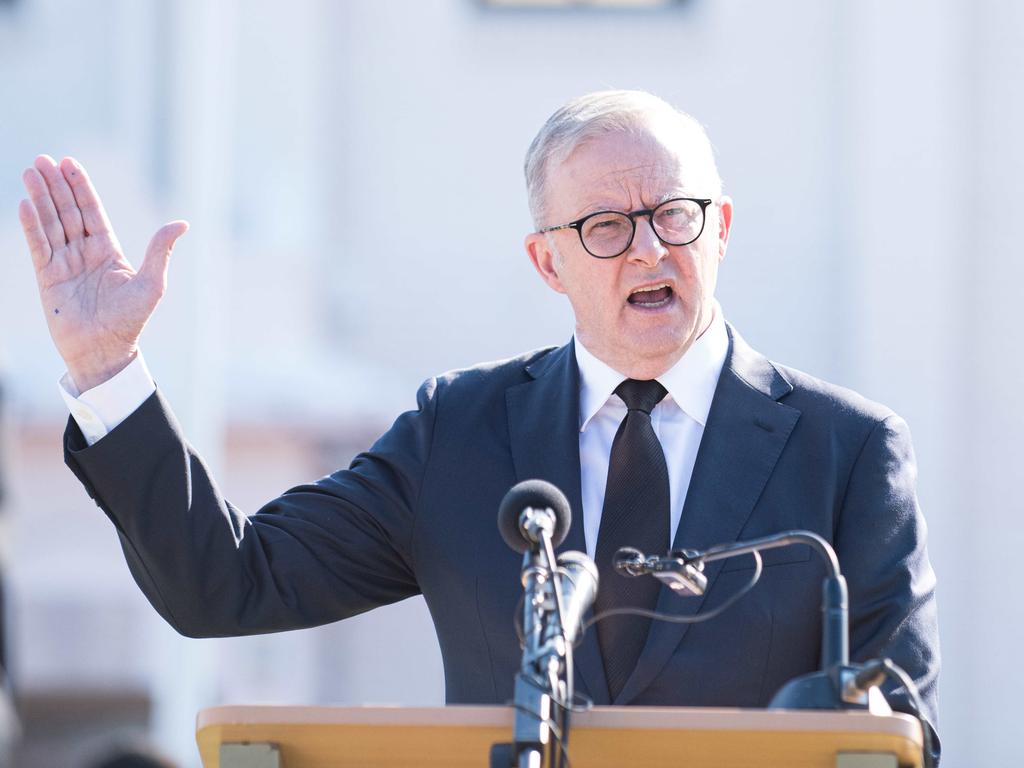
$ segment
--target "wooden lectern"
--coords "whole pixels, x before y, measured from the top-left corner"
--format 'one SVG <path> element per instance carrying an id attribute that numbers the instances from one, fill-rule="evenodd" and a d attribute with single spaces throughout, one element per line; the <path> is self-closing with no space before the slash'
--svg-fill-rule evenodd
<path id="1" fill-rule="evenodd" d="M 859 712 L 788 711 L 766 710 L 622 707 L 600 707 L 572 716 L 569 753 L 572 768 L 597 768 L 651 765 L 677 765 L 698 768 L 921 768 L 922 738 L 919 722 L 908 715 L 877 716 Z M 496 706 L 454 706 L 441 708 L 233 706 L 205 709 L 197 717 L 197 740 L 204 768 L 387 768 L 433 766 L 440 768 L 488 768 L 490 745 L 511 740 L 513 716 L 512 708 Z"/>

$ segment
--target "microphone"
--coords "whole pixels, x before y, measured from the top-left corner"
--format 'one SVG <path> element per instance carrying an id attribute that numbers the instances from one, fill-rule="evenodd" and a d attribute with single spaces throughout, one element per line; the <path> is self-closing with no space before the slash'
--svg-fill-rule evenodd
<path id="1" fill-rule="evenodd" d="M 571 515 L 568 500 L 556 486 L 541 480 L 527 480 L 516 485 L 506 494 L 499 507 L 497 519 L 500 535 L 512 550 L 523 554 L 521 577 L 525 592 L 520 639 L 523 650 L 519 671 L 515 679 L 513 737 L 512 743 L 492 745 L 491 767 L 562 765 L 558 745 L 564 751 L 569 731 L 569 715 L 573 700 L 572 648 L 584 632 L 583 617 L 596 597 L 598 572 L 592 560 L 581 552 L 565 552 L 556 558 L 555 547 L 564 541 L 570 527 Z"/>
<path id="2" fill-rule="evenodd" d="M 524 584 L 539 577 L 540 581 L 534 587 L 549 585 L 557 624 L 541 620 L 547 629 L 561 635 L 569 646 L 575 646 L 583 633 L 583 617 L 595 601 L 598 585 L 598 571 L 592 559 L 582 552 L 568 551 L 554 558 L 553 551 L 565 538 L 571 523 L 570 505 L 563 493 L 551 483 L 536 479 L 519 482 L 506 495 L 499 506 L 498 527 L 505 542 L 515 551 L 524 553 L 527 558 L 523 573 Z M 550 550 L 546 546 L 545 537 L 550 540 Z"/>
<path id="3" fill-rule="evenodd" d="M 704 564 L 731 557 L 799 544 L 807 545 L 826 561 L 828 573 L 822 584 L 822 630 L 820 670 L 792 680 L 777 692 L 769 704 L 769 708 L 812 709 L 817 708 L 840 708 L 855 702 L 844 700 L 841 695 L 847 680 L 852 674 L 849 661 L 848 602 L 846 582 L 841 573 L 837 556 L 829 543 L 819 535 L 810 531 L 792 530 L 751 540 L 713 546 L 700 552 L 673 550 L 666 557 L 646 556 L 634 549 L 624 548 L 616 553 L 616 567 L 620 573 L 631 576 L 654 575 L 680 593 L 701 595 L 707 587 L 707 579 L 702 572 Z M 710 613 L 711 617 L 726 605 L 731 604 L 731 600 Z M 761 574 L 759 565 L 754 580 Z M 690 577 L 694 575 L 700 577 L 696 581 Z"/>
<path id="4" fill-rule="evenodd" d="M 542 545 L 545 533 L 550 538 L 552 547 L 558 546 L 565 538 L 570 527 L 571 515 L 569 503 L 564 494 L 554 485 L 545 481 L 536 479 L 521 482 L 512 487 L 502 500 L 498 513 L 498 527 L 503 539 L 509 547 L 518 552 L 537 551 Z"/>
<path id="5" fill-rule="evenodd" d="M 613 559 L 613 566 L 617 573 L 623 576 L 630 577 L 636 577 L 649 574 L 648 559 L 641 551 L 632 547 L 622 547 L 617 550 Z"/>
<path id="6" fill-rule="evenodd" d="M 613 562 L 616 572 L 623 576 L 632 577 L 652 575 L 681 596 L 702 596 L 707 588 L 708 579 L 703 572 L 704 564 L 695 552 L 687 550 L 673 550 L 666 557 L 647 556 L 633 547 L 623 547 L 616 551 Z"/>
<path id="7" fill-rule="evenodd" d="M 561 554 L 557 560 L 558 579 L 560 583 L 563 603 L 562 628 L 566 642 L 573 646 L 577 645 L 583 634 L 583 617 L 595 600 L 599 581 L 598 570 L 593 560 L 584 553 L 576 551 L 569 551 Z"/>

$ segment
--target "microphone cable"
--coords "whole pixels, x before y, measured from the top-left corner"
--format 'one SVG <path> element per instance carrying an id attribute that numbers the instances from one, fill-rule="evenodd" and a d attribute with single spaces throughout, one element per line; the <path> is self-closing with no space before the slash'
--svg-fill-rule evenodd
<path id="1" fill-rule="evenodd" d="M 905 688 L 910 698 L 914 716 L 918 719 L 922 730 L 923 762 L 925 768 L 935 768 L 936 764 L 932 746 L 931 729 L 924 716 L 924 709 L 919 690 L 909 674 L 889 658 L 866 662 L 849 685 L 859 691 L 865 691 L 872 687 L 880 686 L 886 678 L 892 679 Z"/>
<path id="2" fill-rule="evenodd" d="M 720 615 L 748 593 L 758 583 L 763 571 L 763 561 L 758 551 L 752 551 L 746 554 L 751 554 L 755 562 L 754 572 L 751 578 L 739 591 L 732 595 L 722 604 L 711 610 L 689 616 L 683 616 L 638 608 L 621 607 L 607 610 L 593 616 L 583 626 L 584 631 L 600 621 L 612 616 L 627 615 L 633 615 L 671 623 L 684 624 L 698 623 L 712 619 Z"/>

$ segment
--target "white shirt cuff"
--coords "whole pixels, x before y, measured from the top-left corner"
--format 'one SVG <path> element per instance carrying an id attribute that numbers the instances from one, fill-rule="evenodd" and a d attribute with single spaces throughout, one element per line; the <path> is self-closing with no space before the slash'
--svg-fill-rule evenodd
<path id="1" fill-rule="evenodd" d="M 59 390 L 68 408 L 90 446 L 104 437 L 140 406 L 157 388 L 140 352 L 129 365 L 109 379 L 83 393 L 79 392 L 70 374 L 66 372 L 59 382 Z"/>

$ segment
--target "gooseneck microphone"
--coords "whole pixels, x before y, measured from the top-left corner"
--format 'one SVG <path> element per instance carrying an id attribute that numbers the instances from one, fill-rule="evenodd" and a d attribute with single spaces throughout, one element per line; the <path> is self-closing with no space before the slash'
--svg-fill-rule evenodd
<path id="1" fill-rule="evenodd" d="M 554 548 L 564 541 L 572 521 L 569 502 L 558 488 L 542 480 L 528 480 L 515 485 L 506 495 L 499 506 L 497 523 L 502 538 L 514 551 L 524 553 L 521 578 L 524 589 L 521 642 L 523 650 L 520 669 L 515 678 L 513 741 L 509 744 L 494 744 L 491 753 L 491 766 L 503 768 L 563 764 L 569 729 L 569 713 L 573 696 L 572 648 L 582 636 L 584 628 L 583 618 L 593 602 L 598 588 L 598 571 L 592 560 L 582 552 L 565 552 L 556 558 Z"/>
<path id="2" fill-rule="evenodd" d="M 707 578 L 703 572 L 703 562 L 696 558 L 696 553 L 689 551 L 673 551 L 663 557 L 645 555 L 633 547 L 623 547 L 616 551 L 613 562 L 616 572 L 623 576 L 632 577 L 647 575 L 653 575 L 674 591 L 683 596 L 702 596 L 707 589 Z"/>
<path id="3" fill-rule="evenodd" d="M 698 596 L 704 594 L 709 582 L 704 573 L 705 564 L 744 554 L 754 554 L 756 561 L 755 578 L 740 592 L 709 613 L 688 617 L 688 622 L 712 618 L 752 587 L 760 573 L 759 552 L 797 544 L 807 545 L 826 562 L 828 573 L 822 583 L 822 633 L 820 670 L 792 679 L 776 692 L 768 706 L 773 709 L 863 709 L 875 714 L 891 714 L 892 710 L 878 686 L 886 677 L 896 680 L 906 688 L 921 719 L 924 748 L 924 766 L 934 766 L 930 727 L 922 716 L 922 704 L 913 682 L 906 673 L 889 659 L 874 660 L 863 664 L 851 665 L 849 658 L 848 591 L 835 551 L 823 537 L 810 531 L 795 530 L 751 540 L 713 546 L 703 551 L 673 550 L 664 556 L 650 556 L 632 548 L 622 548 L 615 553 L 615 568 L 619 574 L 626 577 L 655 576 L 680 595 Z"/>
<path id="4" fill-rule="evenodd" d="M 703 595 L 709 582 L 703 572 L 706 563 L 752 553 L 799 544 L 807 545 L 825 560 L 829 572 L 822 584 L 822 632 L 821 669 L 849 665 L 848 638 L 848 602 L 846 580 L 841 574 L 837 556 L 829 543 L 819 535 L 809 531 L 793 530 L 747 541 L 713 546 L 703 551 L 685 550 L 672 550 L 665 556 L 646 556 L 633 548 L 622 548 L 616 553 L 615 566 L 619 573 L 628 576 L 653 575 L 678 593 L 684 595 Z"/>

